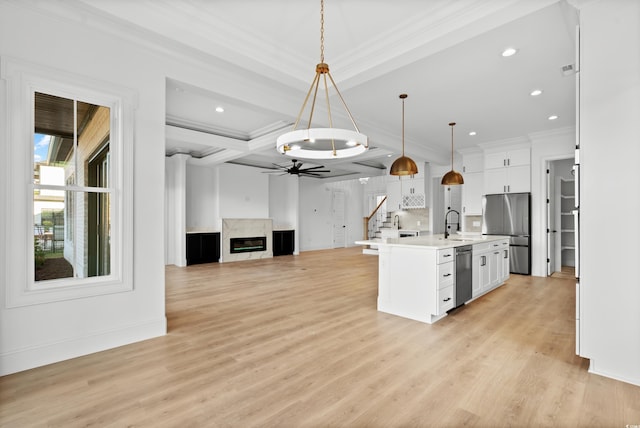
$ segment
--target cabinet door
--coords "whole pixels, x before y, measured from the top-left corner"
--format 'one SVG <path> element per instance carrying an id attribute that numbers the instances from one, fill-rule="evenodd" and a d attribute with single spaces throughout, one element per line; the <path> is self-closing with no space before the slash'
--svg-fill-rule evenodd
<path id="1" fill-rule="evenodd" d="M 502 250 L 493 250 L 488 254 L 489 274 L 489 287 L 494 287 L 501 283 L 500 281 L 502 273 Z"/>
<path id="2" fill-rule="evenodd" d="M 201 263 L 202 256 L 201 247 L 201 238 L 200 234 L 186 234 L 186 255 L 187 265 Z"/>
<path id="3" fill-rule="evenodd" d="M 469 173 L 484 172 L 484 159 L 482 154 L 474 154 L 472 155 L 467 155 L 463 156 L 463 164 L 462 173 Z M 465 185 L 466 183 L 466 175 L 465 177 Z"/>
<path id="4" fill-rule="evenodd" d="M 507 245 L 507 248 L 503 248 L 502 250 L 501 261 L 501 266 L 500 279 L 499 283 L 501 283 L 505 281 L 509 278 L 510 272 L 510 268 L 509 249 Z"/>
<path id="5" fill-rule="evenodd" d="M 506 156 L 507 156 L 506 152 L 496 152 L 492 153 L 485 153 L 485 160 L 484 164 L 486 169 L 502 168 L 507 166 Z"/>
<path id="6" fill-rule="evenodd" d="M 484 173 L 480 172 L 475 173 L 468 173 L 464 174 L 464 184 L 462 187 L 462 213 L 468 215 L 482 215 L 482 198 L 484 187 Z"/>
<path id="7" fill-rule="evenodd" d="M 510 150 L 507 155 L 507 166 L 511 167 L 525 165 L 530 165 L 530 149 L 526 148 L 521 149 Z"/>
<path id="8" fill-rule="evenodd" d="M 426 206 L 425 183 L 422 175 L 414 175 L 416 176 L 401 180 L 402 196 L 401 208 L 425 208 Z"/>
<path id="9" fill-rule="evenodd" d="M 482 292 L 486 291 L 491 288 L 491 272 L 490 265 L 491 261 L 490 252 L 487 252 L 482 255 L 480 275 L 480 285 Z"/>
<path id="10" fill-rule="evenodd" d="M 507 168 L 508 172 L 507 193 L 515 193 L 530 192 L 531 188 L 530 165 L 524 165 L 522 166 L 512 166 Z"/>
<path id="11" fill-rule="evenodd" d="M 485 170 L 484 177 L 484 184 L 485 194 L 497 194 L 506 192 L 507 172 L 507 168 L 499 168 L 495 169 L 491 169 Z"/>
<path id="12" fill-rule="evenodd" d="M 387 211 L 390 212 L 397 211 L 401 209 L 402 196 L 401 189 L 402 182 L 399 180 L 394 179 L 394 180 L 387 183 L 387 198 L 386 203 Z"/>
<path id="13" fill-rule="evenodd" d="M 478 297 L 481 293 L 481 270 L 482 256 L 474 254 L 472 257 L 472 298 Z"/>

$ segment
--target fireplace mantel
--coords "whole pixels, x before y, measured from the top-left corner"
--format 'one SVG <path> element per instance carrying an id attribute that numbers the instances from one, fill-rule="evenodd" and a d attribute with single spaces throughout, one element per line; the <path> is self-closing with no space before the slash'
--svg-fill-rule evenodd
<path id="1" fill-rule="evenodd" d="M 221 255 L 220 262 L 229 262 L 268 258 L 273 258 L 272 243 L 273 224 L 272 219 L 227 218 L 222 219 L 221 248 Z M 266 240 L 266 249 L 263 251 L 255 251 L 231 252 L 231 238 L 254 238 L 263 236 Z"/>

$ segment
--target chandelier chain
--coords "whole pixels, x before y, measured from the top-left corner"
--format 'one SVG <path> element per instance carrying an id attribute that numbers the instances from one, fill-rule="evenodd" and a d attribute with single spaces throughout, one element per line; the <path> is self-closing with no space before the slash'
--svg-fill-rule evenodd
<path id="1" fill-rule="evenodd" d="M 321 0 L 321 7 L 320 38 L 320 62 L 324 64 L 324 0 Z"/>

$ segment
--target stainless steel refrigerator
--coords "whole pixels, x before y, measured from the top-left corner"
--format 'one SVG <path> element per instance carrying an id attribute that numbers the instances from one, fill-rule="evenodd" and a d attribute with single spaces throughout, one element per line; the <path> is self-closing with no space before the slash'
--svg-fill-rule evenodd
<path id="1" fill-rule="evenodd" d="M 504 235 L 510 237 L 510 272 L 529 275 L 531 271 L 530 233 L 531 229 L 531 193 L 510 193 L 508 194 L 493 194 L 483 196 L 483 211 L 482 234 L 487 235 Z"/>

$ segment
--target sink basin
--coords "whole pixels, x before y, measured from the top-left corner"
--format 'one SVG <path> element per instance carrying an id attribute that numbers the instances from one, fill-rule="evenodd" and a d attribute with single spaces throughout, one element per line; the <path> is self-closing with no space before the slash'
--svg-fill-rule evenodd
<path id="1" fill-rule="evenodd" d="M 439 240 L 453 241 L 466 242 L 472 242 L 475 240 L 471 239 L 459 238 L 455 237 L 451 238 L 451 237 L 449 238 L 439 238 Z"/>

